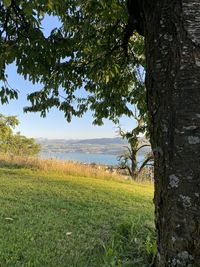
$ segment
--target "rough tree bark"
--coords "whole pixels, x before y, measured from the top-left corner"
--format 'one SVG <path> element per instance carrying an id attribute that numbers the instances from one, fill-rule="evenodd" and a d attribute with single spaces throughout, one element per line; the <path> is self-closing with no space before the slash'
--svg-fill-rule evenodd
<path id="1" fill-rule="evenodd" d="M 155 205 L 158 253 L 155 261 L 154 266 L 159 267 L 179 267 L 183 266 L 200 267 L 200 0 L 143 0 L 143 13 L 144 31 L 146 47 L 147 69 L 146 83 L 147 89 L 147 100 L 149 113 L 151 121 L 151 141 L 155 156 L 155 196 L 154 201 Z"/>

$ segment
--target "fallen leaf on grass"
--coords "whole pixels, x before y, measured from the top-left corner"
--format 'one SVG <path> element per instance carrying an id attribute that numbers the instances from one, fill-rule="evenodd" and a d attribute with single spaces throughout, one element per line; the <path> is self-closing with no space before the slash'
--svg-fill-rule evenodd
<path id="1" fill-rule="evenodd" d="M 5 220 L 9 221 L 13 221 L 15 219 L 8 217 L 6 217 Z"/>
<path id="2" fill-rule="evenodd" d="M 67 232 L 66 235 L 68 236 L 72 234 L 72 232 Z"/>
<path id="3" fill-rule="evenodd" d="M 61 212 L 67 212 L 67 209 L 60 209 Z"/>

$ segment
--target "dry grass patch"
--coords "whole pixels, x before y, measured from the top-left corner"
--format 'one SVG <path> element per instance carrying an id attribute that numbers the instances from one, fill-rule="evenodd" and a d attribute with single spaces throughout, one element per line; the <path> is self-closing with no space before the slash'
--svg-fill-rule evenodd
<path id="1" fill-rule="evenodd" d="M 112 173 L 112 174 L 106 171 L 106 166 L 102 165 L 88 164 L 79 163 L 74 161 L 59 160 L 53 159 L 43 159 L 35 157 L 28 157 L 16 156 L 0 154 L 0 166 L 20 167 L 42 171 L 46 173 L 52 172 L 62 174 L 75 176 L 88 177 L 92 177 L 109 179 L 126 180 L 128 176 L 124 176 L 116 173 Z"/>

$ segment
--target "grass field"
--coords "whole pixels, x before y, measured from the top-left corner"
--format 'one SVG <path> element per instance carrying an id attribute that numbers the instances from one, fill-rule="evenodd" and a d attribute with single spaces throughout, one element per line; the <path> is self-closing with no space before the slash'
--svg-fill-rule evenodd
<path id="1" fill-rule="evenodd" d="M 118 266 L 147 267 L 150 262 L 155 251 L 154 239 L 153 208 L 152 200 L 153 186 L 142 184 L 137 184 L 132 182 L 98 177 L 84 177 L 51 171 L 35 170 L 22 167 L 1 165 L 0 171 L 0 267 L 26 267 L 30 266 L 39 267 L 87 267 Z"/>

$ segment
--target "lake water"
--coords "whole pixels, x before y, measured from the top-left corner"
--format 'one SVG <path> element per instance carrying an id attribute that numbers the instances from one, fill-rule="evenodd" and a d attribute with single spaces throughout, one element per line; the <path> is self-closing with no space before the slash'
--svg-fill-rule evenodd
<path id="1" fill-rule="evenodd" d="M 117 165 L 118 163 L 117 157 L 116 155 L 102 154 L 84 153 L 70 152 L 72 153 L 58 153 L 60 152 L 48 153 L 42 152 L 41 155 L 42 158 L 51 158 L 65 160 L 71 160 L 80 162 L 85 163 L 91 163 L 95 162 L 97 164 L 113 165 Z M 139 155 L 138 157 L 138 161 L 141 161 L 144 157 L 143 155 Z"/>

